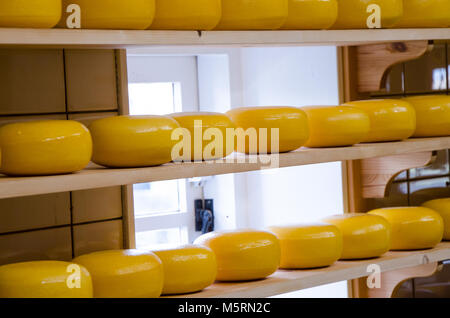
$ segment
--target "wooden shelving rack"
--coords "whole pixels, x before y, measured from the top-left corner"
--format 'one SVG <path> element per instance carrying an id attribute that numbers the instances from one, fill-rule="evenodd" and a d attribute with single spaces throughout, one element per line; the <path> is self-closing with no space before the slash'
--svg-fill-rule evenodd
<path id="1" fill-rule="evenodd" d="M 144 46 L 238 46 L 246 47 L 251 46 L 320 46 L 327 45 L 344 46 L 379 43 L 406 41 L 433 40 L 449 40 L 450 29 L 446 28 L 440 29 L 391 29 L 369 30 L 337 30 L 315 31 L 205 31 L 201 32 L 191 31 L 142 31 L 120 30 L 91 30 L 41 29 L 0 29 L 0 46 L 18 46 L 80 48 L 124 48 Z"/>
<path id="2" fill-rule="evenodd" d="M 60 29 L 43 30 L 33 29 L 0 29 L 0 48 L 77 48 L 84 49 L 97 48 L 120 49 L 133 47 L 158 46 L 302 46 L 315 45 L 356 46 L 409 41 L 450 40 L 450 28 L 442 29 L 347 30 L 343 31 L 215 31 L 207 32 L 171 31 L 64 30 Z M 28 177 L 0 177 L 0 199 L 131 184 L 145 182 L 253 171 L 263 168 L 262 163 L 250 163 L 248 157 L 237 155 L 234 160 L 245 158 L 246 162 L 236 163 L 210 162 L 171 164 L 155 167 L 132 169 L 109 169 L 93 166 L 78 173 L 67 175 Z M 279 271 L 265 280 L 239 283 L 217 283 L 202 292 L 183 297 L 265 297 L 340 281 L 354 279 L 367 276 L 367 265 L 378 264 L 384 272 L 412 267 L 429 263 L 439 262 L 450 258 L 450 242 L 443 242 L 434 249 L 409 252 L 390 252 L 380 258 L 368 260 L 338 262 L 331 267 L 313 270 Z M 413 139 L 401 142 L 362 144 L 350 147 L 319 149 L 301 149 L 295 152 L 279 154 L 279 168 L 337 161 L 346 161 L 398 155 L 413 155 L 420 152 L 428 152 L 450 148 L 450 136 L 441 138 Z"/>
<path id="3" fill-rule="evenodd" d="M 417 251 L 389 252 L 382 257 L 373 259 L 356 261 L 339 261 L 330 267 L 310 270 L 279 270 L 274 274 L 263 280 L 234 283 L 218 282 L 199 293 L 193 294 L 174 296 L 172 297 L 201 298 L 248 298 L 268 297 L 323 285 L 345 280 L 349 280 L 368 276 L 368 266 L 372 264 L 376 264 L 380 266 L 382 272 L 408 268 L 440 261 L 450 258 L 450 242 L 443 242 L 433 249 L 422 251 Z"/>

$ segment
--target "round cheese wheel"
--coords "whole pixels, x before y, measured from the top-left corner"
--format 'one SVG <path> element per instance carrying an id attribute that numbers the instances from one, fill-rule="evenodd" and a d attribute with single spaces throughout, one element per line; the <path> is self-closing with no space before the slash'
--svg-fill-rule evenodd
<path id="1" fill-rule="evenodd" d="M 362 259 L 378 257 L 382 255 L 388 251 L 390 246 L 390 225 L 385 219 L 379 216 L 362 213 L 351 213 L 347 214 L 331 216 L 323 219 L 323 222 L 333 224 L 339 228 L 343 236 L 343 250 L 341 259 Z"/>
<path id="2" fill-rule="evenodd" d="M 253 154 L 260 153 L 268 153 L 287 152 L 295 150 L 303 146 L 309 137 L 309 130 L 307 116 L 302 110 L 294 107 L 244 107 L 230 110 L 226 113 L 234 123 L 237 129 L 236 133 L 240 133 L 240 138 L 236 138 L 235 143 L 236 151 Z M 261 147 L 261 144 L 266 146 L 266 150 Z M 245 138 L 244 133 L 246 132 L 249 137 Z"/>
<path id="3" fill-rule="evenodd" d="M 369 115 L 370 121 L 370 132 L 363 141 L 364 142 L 399 141 L 411 137 L 415 131 L 416 127 L 416 118 L 415 109 L 406 101 L 391 99 L 383 99 L 379 100 L 366 100 L 350 102 L 343 105 L 350 106 L 363 110 Z"/>
<path id="4" fill-rule="evenodd" d="M 326 29 L 332 26 L 336 21 L 338 14 L 338 0 L 289 0 L 289 10 L 288 17 L 281 29 L 289 29 L 293 30 L 308 29 Z"/>
<path id="5" fill-rule="evenodd" d="M 91 136 L 87 128 L 79 122 L 64 120 L 49 120 L 45 121 L 36 121 L 16 123 L 4 125 L 0 128 L 1 172 L 5 174 L 22 176 L 33 175 L 45 175 L 69 173 L 81 170 L 87 166 L 91 159 L 92 151 L 92 141 Z"/>
<path id="6" fill-rule="evenodd" d="M 446 0 L 408 0 L 404 2 L 404 15 L 396 25 L 396 27 L 413 28 L 444 28 L 450 26 L 450 1 Z"/>
<path id="7" fill-rule="evenodd" d="M 25 28 L 52 28 L 57 24 L 61 17 L 61 0 L 32 0 L 34 1 L 26 0 L 0 0 L 0 27 Z"/>
<path id="8" fill-rule="evenodd" d="M 188 1 L 184 0 L 156 0 L 156 8 L 155 17 L 151 26 L 151 29 L 179 30 L 211 30 L 218 24 L 221 18 L 222 8 L 221 0 L 192 0 Z"/>
<path id="9" fill-rule="evenodd" d="M 145 30 L 152 24 L 155 13 L 155 0 L 129 0 L 125 1 L 121 0 L 62 0 L 63 6 L 63 17 L 57 26 L 65 28 L 68 19 L 73 12 L 66 12 L 68 5 L 75 4 L 81 7 L 81 28 L 86 29 L 126 29 Z"/>
<path id="10" fill-rule="evenodd" d="M 279 0 L 275 1 L 271 0 L 222 0 L 222 17 L 216 29 L 219 30 L 268 30 L 280 28 L 286 20 L 288 15 L 288 0 Z"/>
<path id="11" fill-rule="evenodd" d="M 93 161 L 98 164 L 109 167 L 140 167 L 160 165 L 172 161 L 172 150 L 177 141 L 172 139 L 172 134 L 175 129 L 180 128 L 177 122 L 172 118 L 165 116 L 118 116 L 100 119 L 92 122 L 89 128 L 91 132 L 93 140 Z"/>
<path id="12" fill-rule="evenodd" d="M 369 214 L 383 217 L 391 224 L 391 250 L 410 250 L 431 248 L 437 245 L 443 239 L 444 225 L 442 217 L 436 212 L 428 208 L 422 207 L 398 207 L 394 208 L 390 208 L 376 209 L 369 212 Z"/>
<path id="13" fill-rule="evenodd" d="M 211 249 L 201 246 L 189 245 L 171 249 L 159 250 L 153 252 L 161 259 L 164 270 L 164 285 L 162 293 L 166 295 L 171 294 L 181 294 L 197 292 L 211 285 L 215 280 L 217 273 L 217 264 L 215 254 Z"/>
<path id="14" fill-rule="evenodd" d="M 236 128 L 230 118 L 224 114 L 216 113 L 200 112 L 198 113 L 175 113 L 168 116 L 176 120 L 182 128 L 186 128 L 189 132 L 189 136 L 191 141 L 190 145 L 182 143 L 184 149 L 180 152 L 180 156 L 184 161 L 197 160 L 206 160 L 222 158 L 231 154 L 234 150 L 234 138 L 227 138 L 227 128 Z M 190 146 L 189 150 L 185 151 L 188 146 Z M 187 137 L 187 135 L 182 137 Z"/>
<path id="15" fill-rule="evenodd" d="M 82 266 L 72 263 L 60 261 L 34 261 L 28 262 L 17 263 L 0 266 L 0 298 L 93 298 L 93 287 L 91 277 L 88 271 Z"/>
<path id="16" fill-rule="evenodd" d="M 307 114 L 310 130 L 310 137 L 304 146 L 313 148 L 318 147 L 350 146 L 362 142 L 367 136 L 370 130 L 370 120 L 367 113 L 357 108 L 344 106 L 312 106 L 300 108 Z"/>
<path id="17" fill-rule="evenodd" d="M 212 249 L 216 256 L 218 267 L 218 271 L 216 279 L 220 281 L 245 281 L 265 278 L 275 272 L 279 266 L 280 262 L 280 245 L 276 236 L 270 232 L 249 230 L 237 230 L 239 231 L 213 232 L 201 236 L 193 242 L 196 244 L 206 246 Z"/>
<path id="18" fill-rule="evenodd" d="M 439 199 L 436 199 L 428 201 L 422 204 L 422 206 L 429 208 L 435 211 L 440 214 L 440 215 L 443 219 L 444 223 L 444 232 L 443 239 L 446 240 L 450 240 L 450 198 L 443 198 Z"/>
<path id="19" fill-rule="evenodd" d="M 416 137 L 425 137 L 446 136 L 450 135 L 450 96 L 444 95 L 426 95 L 424 96 L 416 96 L 404 98 L 404 100 L 410 103 L 416 109 L 417 123 L 416 131 L 413 136 Z"/>
<path id="20" fill-rule="evenodd" d="M 335 225 L 316 223 L 318 224 L 308 224 L 288 226 L 273 226 L 269 228 L 279 239 L 281 248 L 281 259 L 280 268 L 291 269 L 316 268 L 323 267 L 331 265 L 341 257 L 343 246 L 343 239 L 340 231 Z"/>
<path id="21" fill-rule="evenodd" d="M 389 28 L 391 27 L 400 20 L 403 14 L 403 0 L 338 0 L 338 17 L 336 23 L 332 26 L 333 29 L 368 29 L 368 21 L 374 22 L 374 17 L 378 12 L 381 19 L 381 28 Z M 380 10 L 370 7 L 368 7 L 371 5 L 377 5 Z"/>
<path id="22" fill-rule="evenodd" d="M 75 258 L 73 262 L 84 266 L 91 273 L 94 289 L 94 297 L 99 298 L 155 298 L 160 296 L 162 291 L 164 276 L 163 268 L 161 260 L 152 252 L 141 250 L 113 250 L 109 251 L 101 251 L 83 255 Z"/>

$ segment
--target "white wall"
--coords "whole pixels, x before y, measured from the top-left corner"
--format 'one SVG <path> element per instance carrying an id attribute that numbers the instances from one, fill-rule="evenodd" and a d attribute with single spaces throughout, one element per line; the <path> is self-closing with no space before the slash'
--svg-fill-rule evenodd
<path id="1" fill-rule="evenodd" d="M 223 113 L 229 110 L 231 106 L 231 87 L 237 83 L 231 80 L 230 65 L 230 54 L 202 54 L 197 56 L 199 89 L 199 101 L 200 111 L 219 112 Z M 236 224 L 234 182 L 234 177 L 232 174 L 213 176 L 206 181 L 204 188 L 204 192 L 205 198 L 214 198 L 215 218 L 215 229 L 232 229 L 236 228 Z"/>
<path id="2" fill-rule="evenodd" d="M 338 103 L 339 99 L 336 47 L 286 47 L 284 48 L 246 48 L 242 49 L 241 61 L 242 65 L 242 74 L 244 89 L 243 93 L 245 105 L 263 106 L 278 105 L 289 106 L 312 105 L 330 105 Z"/>
<path id="3" fill-rule="evenodd" d="M 275 224 L 292 224 L 319 220 L 327 215 L 342 213 L 344 209 L 343 198 L 341 162 L 321 164 L 253 172 L 235 176 L 236 192 L 236 212 L 239 227 L 263 228 Z M 246 48 L 241 50 L 242 99 L 243 105 L 236 103 L 231 106 L 294 106 L 317 105 L 337 105 L 339 101 L 337 55 L 336 47 L 303 47 L 301 48 Z M 347 297 L 347 281 L 333 284 L 283 295 L 283 297 Z"/>
<path id="4" fill-rule="evenodd" d="M 245 194 L 237 200 L 237 214 L 243 214 L 240 226 L 245 227 L 263 228 L 273 224 L 285 224 L 318 220 L 324 216 L 343 212 L 342 178 L 340 162 L 323 164 L 253 172 L 238 176 L 236 183 L 240 184 L 240 191 Z M 337 105 L 339 101 L 337 62 L 337 52 L 335 47 L 308 47 L 290 48 L 246 48 L 241 50 L 242 98 L 245 106 L 281 106 L 330 105 Z M 232 105 L 237 107 L 242 105 Z"/>

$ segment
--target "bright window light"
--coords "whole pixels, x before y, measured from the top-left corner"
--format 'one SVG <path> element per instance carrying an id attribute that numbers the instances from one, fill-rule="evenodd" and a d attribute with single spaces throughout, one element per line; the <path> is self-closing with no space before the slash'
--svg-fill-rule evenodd
<path id="1" fill-rule="evenodd" d="M 186 191 L 185 180 L 170 180 L 139 184 L 133 185 L 134 201 L 134 210 L 137 223 L 144 218 L 182 212 L 186 212 Z M 129 93 L 130 115 L 163 115 L 177 112 L 182 110 L 181 95 L 181 87 L 180 83 L 174 82 L 152 82 L 148 83 L 129 83 Z M 142 249 L 155 249 L 178 245 L 187 243 L 187 230 L 183 227 L 173 227 L 173 224 L 168 224 L 166 229 L 144 231 L 136 232 L 136 247 Z"/>
<path id="2" fill-rule="evenodd" d="M 129 92 L 130 114 L 133 115 L 163 115 L 179 111 L 181 110 L 181 88 L 179 83 L 173 82 L 158 82 L 154 83 L 129 83 Z"/>
<path id="3" fill-rule="evenodd" d="M 152 214 L 170 213 L 179 212 L 184 212 L 183 195 L 184 197 L 184 187 L 180 186 L 180 182 L 177 180 L 171 180 L 167 181 L 163 181 L 133 185 L 135 217 L 140 217 Z"/>
<path id="4" fill-rule="evenodd" d="M 139 232 L 136 233 L 136 249 L 148 249 L 153 250 L 169 248 L 180 245 L 185 244 L 185 236 L 186 229 L 182 227 L 177 228 L 172 228 Z"/>

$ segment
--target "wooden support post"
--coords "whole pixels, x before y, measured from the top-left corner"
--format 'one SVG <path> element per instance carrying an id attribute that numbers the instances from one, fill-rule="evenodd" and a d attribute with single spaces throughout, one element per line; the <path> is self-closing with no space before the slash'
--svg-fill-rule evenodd
<path id="1" fill-rule="evenodd" d="M 372 288 L 370 289 L 365 286 L 358 286 L 358 292 L 359 290 L 358 298 L 391 298 L 396 292 L 402 283 L 412 278 L 429 277 L 435 274 L 441 267 L 435 262 L 431 263 L 404 269 L 386 272 L 381 274 L 381 284 L 380 288 Z M 367 281 L 364 279 L 358 280 L 358 284 L 363 284 Z"/>
<path id="2" fill-rule="evenodd" d="M 365 159 L 361 160 L 361 193 L 363 198 L 383 198 L 388 195 L 389 186 L 395 177 L 402 171 L 414 168 L 426 166 L 432 162 L 434 157 L 432 152 L 420 152 L 422 153 L 410 154 L 406 154 Z"/>
<path id="3" fill-rule="evenodd" d="M 393 65 L 418 58 L 427 52 L 431 47 L 427 41 L 413 41 L 409 42 L 402 42 L 375 44 L 357 46 L 355 50 L 357 77 L 357 90 L 359 93 L 380 91 L 384 85 L 385 74 Z"/>

